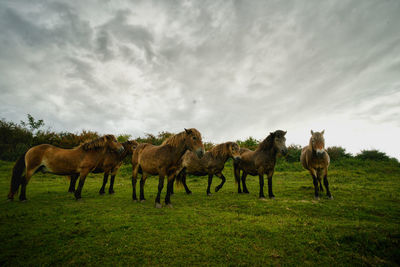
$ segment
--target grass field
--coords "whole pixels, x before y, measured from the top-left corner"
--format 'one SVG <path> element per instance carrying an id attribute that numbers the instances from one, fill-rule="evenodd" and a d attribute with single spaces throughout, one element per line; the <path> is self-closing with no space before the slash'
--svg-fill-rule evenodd
<path id="1" fill-rule="evenodd" d="M 324 197 L 318 201 L 313 200 L 312 178 L 297 163 L 278 166 L 273 179 L 275 200 L 258 200 L 258 178 L 249 176 L 248 181 L 249 194 L 237 194 L 230 162 L 223 171 L 228 181 L 219 193 L 206 197 L 206 177 L 188 178 L 188 185 L 194 194 L 186 195 L 182 187 L 177 189 L 172 197 L 173 208 L 155 209 L 154 204 L 158 180 L 151 176 L 146 183 L 145 191 L 147 202 L 135 204 L 131 199 L 130 166 L 124 166 L 116 179 L 115 190 L 117 194 L 100 196 L 98 192 L 101 185 L 102 176 L 91 174 L 86 180 L 81 201 L 75 201 L 73 195 L 68 193 L 68 180 L 64 177 L 38 174 L 33 177 L 27 188 L 27 202 L 6 202 L 9 187 L 12 163 L 0 161 L 0 191 L 4 198 L 0 203 L 0 235 L 1 241 L 0 266 L 31 265 L 193 265 L 326 265 L 400 265 L 400 165 L 394 162 L 363 162 L 355 159 L 333 164 L 330 169 L 329 178 L 334 201 Z M 215 177 L 213 188 L 221 181 Z M 162 198 L 166 190 L 164 186 Z"/>

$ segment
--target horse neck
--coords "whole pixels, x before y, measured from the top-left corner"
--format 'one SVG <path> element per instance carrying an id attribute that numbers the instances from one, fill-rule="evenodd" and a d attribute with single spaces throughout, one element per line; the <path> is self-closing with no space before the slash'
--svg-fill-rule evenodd
<path id="1" fill-rule="evenodd" d="M 214 156 L 213 157 L 214 159 L 221 160 L 221 161 L 225 162 L 229 159 L 230 155 L 222 153 L 218 153 Z"/>
<path id="2" fill-rule="evenodd" d="M 278 152 L 274 146 L 264 149 L 260 150 L 258 150 L 256 152 L 264 154 L 268 156 L 268 158 L 273 159 L 274 161 L 276 160 L 276 156 Z"/>
<path id="3" fill-rule="evenodd" d="M 182 142 L 181 142 L 177 145 L 167 144 L 164 146 L 170 146 L 172 154 L 174 161 L 176 161 L 183 157 L 183 156 L 186 152 L 188 149 L 186 145 Z"/>

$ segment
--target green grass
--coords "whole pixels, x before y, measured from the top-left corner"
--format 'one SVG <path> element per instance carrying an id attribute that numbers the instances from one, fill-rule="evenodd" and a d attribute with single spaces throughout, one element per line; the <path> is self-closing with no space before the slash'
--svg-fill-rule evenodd
<path id="1" fill-rule="evenodd" d="M 311 177 L 298 163 L 279 165 L 273 179 L 275 200 L 258 201 L 258 178 L 250 176 L 247 180 L 250 194 L 238 194 L 232 173 L 232 166 L 229 162 L 224 171 L 227 181 L 221 191 L 206 197 L 206 177 L 190 177 L 187 182 L 194 195 L 185 195 L 183 188 L 176 189 L 172 198 L 173 208 L 155 209 L 154 204 L 158 179 L 150 177 L 145 185 L 146 203 L 134 203 L 131 199 L 130 166 L 124 166 L 116 179 L 115 190 L 117 194 L 100 196 L 98 193 L 103 176 L 90 174 L 83 189 L 81 201 L 75 201 L 73 195 L 67 193 L 69 181 L 64 177 L 38 174 L 33 177 L 27 188 L 27 203 L 5 201 L 9 187 L 12 163 L 0 161 L 0 190 L 5 198 L 0 203 L 0 266 L 31 265 L 193 265 L 326 265 L 400 265 L 399 241 L 400 237 L 400 168 L 397 162 L 365 162 L 352 159 L 335 163 L 330 167 L 329 178 L 334 200 L 323 199 L 314 201 Z M 221 181 L 214 177 L 213 188 Z M 166 190 L 164 186 L 162 198 Z"/>

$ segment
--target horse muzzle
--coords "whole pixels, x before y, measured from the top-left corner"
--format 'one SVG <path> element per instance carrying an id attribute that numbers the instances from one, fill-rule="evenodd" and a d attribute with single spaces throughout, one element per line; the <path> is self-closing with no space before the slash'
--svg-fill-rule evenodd
<path id="1" fill-rule="evenodd" d="M 200 158 L 202 158 L 204 154 L 204 149 L 202 148 L 200 148 L 195 151 L 196 155 Z"/>
<path id="2" fill-rule="evenodd" d="M 122 146 L 117 150 L 119 154 L 120 153 L 123 153 L 124 151 L 124 147 Z"/>
<path id="3" fill-rule="evenodd" d="M 318 149 L 316 152 L 316 154 L 318 158 L 322 158 L 324 155 L 325 151 L 323 150 Z"/>
<path id="4" fill-rule="evenodd" d="M 281 150 L 281 154 L 284 156 L 286 156 L 288 154 L 288 150 L 289 149 L 285 148 Z"/>
<path id="5" fill-rule="evenodd" d="M 237 162 L 238 162 L 242 159 L 241 158 L 240 156 L 236 156 L 235 158 L 234 156 L 234 161 Z"/>

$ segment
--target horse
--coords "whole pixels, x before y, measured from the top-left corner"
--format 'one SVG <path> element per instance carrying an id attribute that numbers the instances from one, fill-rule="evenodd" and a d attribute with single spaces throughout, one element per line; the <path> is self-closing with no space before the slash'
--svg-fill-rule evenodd
<path id="1" fill-rule="evenodd" d="M 196 156 L 193 152 L 187 151 L 184 155 L 182 159 L 182 163 L 181 167 L 182 169 L 179 173 L 176 178 L 176 183 L 183 184 L 187 194 L 192 194 L 186 184 L 186 174 L 189 174 L 197 176 L 201 176 L 208 175 L 208 185 L 206 193 L 209 197 L 211 194 L 210 190 L 212 179 L 214 174 L 222 180 L 220 184 L 214 188 L 217 193 L 223 186 L 226 180 L 226 179 L 222 173 L 226 161 L 231 157 L 234 161 L 238 161 L 241 157 L 239 152 L 240 148 L 235 142 L 226 142 L 215 146 L 207 152 L 205 154 L 201 159 Z"/>
<path id="2" fill-rule="evenodd" d="M 121 166 L 123 161 L 128 155 L 132 155 L 134 150 L 138 144 L 135 140 L 129 140 L 120 144 L 124 147 L 124 151 L 121 153 L 117 153 L 114 151 L 107 151 L 103 158 L 92 172 L 93 173 L 104 173 L 103 182 L 102 186 L 99 192 L 100 196 L 101 195 L 105 194 L 105 186 L 106 186 L 109 174 L 111 174 L 110 184 L 109 189 L 109 194 L 113 194 L 115 193 L 113 188 L 114 184 L 115 177 L 118 171 Z M 78 174 L 74 176 L 70 176 L 70 184 L 68 192 L 75 193 L 75 185 L 78 178 Z"/>
<path id="3" fill-rule="evenodd" d="M 77 200 L 81 198 L 81 193 L 87 174 L 94 170 L 108 149 L 121 153 L 124 149 L 122 145 L 116 141 L 115 135 L 106 135 L 105 136 L 83 144 L 73 149 L 66 149 L 60 148 L 47 144 L 43 144 L 32 147 L 17 160 L 13 168 L 13 172 L 11 180 L 10 191 L 8 195 L 9 201 L 13 199 L 21 184 L 21 191 L 19 197 L 20 201 L 26 201 L 26 187 L 31 177 L 36 173 L 40 171 L 44 173 L 50 173 L 58 175 L 76 175 L 80 177 L 79 184 L 74 196 Z M 25 175 L 21 174 L 25 171 Z"/>
<path id="4" fill-rule="evenodd" d="M 240 149 L 241 160 L 237 162 L 234 162 L 234 172 L 235 180 L 238 185 L 238 193 L 242 193 L 240 185 L 240 171 L 243 171 L 242 176 L 243 193 L 249 193 L 246 184 L 246 178 L 248 174 L 254 176 L 259 175 L 259 187 L 260 185 L 259 196 L 260 199 L 265 199 L 263 188 L 264 186 L 264 174 L 266 174 L 268 178 L 268 188 L 269 198 L 275 198 L 275 197 L 272 191 L 272 179 L 276 162 L 276 158 L 278 153 L 285 155 L 287 154 L 287 148 L 285 143 L 286 139 L 285 136 L 287 131 L 278 130 L 272 133 L 259 144 L 256 150 L 254 151 L 244 148 Z"/>
<path id="5" fill-rule="evenodd" d="M 321 175 L 323 175 L 323 180 L 326 191 L 328 198 L 333 199 L 333 198 L 329 189 L 329 183 L 327 177 L 328 168 L 330 163 L 330 158 L 327 152 L 324 147 L 325 145 L 324 134 L 324 130 L 321 132 L 313 132 L 311 129 L 311 139 L 310 137 L 309 145 L 303 148 L 301 153 L 300 160 L 303 167 L 309 171 L 313 179 L 314 188 L 315 192 L 315 198 L 319 200 L 319 191 L 323 192 L 323 188 L 321 182 Z"/>
<path id="6" fill-rule="evenodd" d="M 181 164 L 182 157 L 186 152 L 188 150 L 195 152 L 198 157 L 202 157 L 204 153 L 204 146 L 202 142 L 202 138 L 200 133 L 197 129 L 191 128 L 172 136 L 167 139 L 159 146 L 146 143 L 140 144 L 138 146 L 135 150 L 132 157 L 132 184 L 133 192 L 132 197 L 134 201 L 137 201 L 136 192 L 136 185 L 138 172 L 143 173 L 140 182 L 140 200 L 145 201 L 144 192 L 144 185 L 148 175 L 158 175 L 159 177 L 158 192 L 155 201 L 156 208 L 161 208 L 160 197 L 164 184 L 164 178 L 166 175 L 168 180 L 167 189 L 167 193 L 165 199 L 165 204 L 170 207 L 172 207 L 170 200 L 170 197 L 176 172 Z"/>

